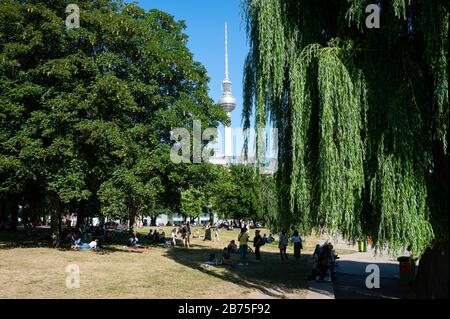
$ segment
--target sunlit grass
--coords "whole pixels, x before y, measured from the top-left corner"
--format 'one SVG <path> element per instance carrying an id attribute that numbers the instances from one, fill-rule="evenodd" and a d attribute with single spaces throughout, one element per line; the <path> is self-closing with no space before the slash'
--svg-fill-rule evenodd
<path id="1" fill-rule="evenodd" d="M 213 253 L 220 257 L 222 249 L 233 239 L 237 239 L 238 231 L 220 230 L 220 241 L 203 241 L 203 238 L 191 239 L 192 249 L 187 249 L 180 247 L 166 249 L 161 245 L 151 245 L 151 249 L 143 252 L 132 251 L 123 247 L 126 240 L 126 234 L 119 238 L 122 242 L 106 246 L 104 253 L 85 251 L 58 250 L 47 247 L 42 247 L 43 243 L 34 245 L 29 239 L 24 246 L 25 237 L 0 231 L 0 298 L 260 298 L 264 297 L 287 298 L 303 298 L 307 284 L 305 277 L 310 271 L 309 256 L 305 256 L 298 263 L 292 258 L 287 262 L 282 262 L 278 253 L 277 242 L 262 247 L 262 262 L 257 264 L 253 254 L 249 255 L 249 265 L 232 268 L 217 266 L 206 267 L 203 263 Z M 79 289 L 66 289 L 65 284 L 65 269 L 68 264 L 78 264 L 81 272 L 81 285 Z M 316 243 L 316 238 L 306 238 L 304 245 L 306 254 L 311 252 Z M 172 227 L 164 227 L 166 236 L 170 235 Z M 143 235 L 148 233 L 149 228 L 143 228 L 138 230 Z M 204 229 L 198 228 L 200 235 L 204 235 Z M 253 240 L 254 229 L 249 232 Z M 287 252 L 293 254 L 291 245 Z M 261 232 L 269 234 L 265 229 Z"/>

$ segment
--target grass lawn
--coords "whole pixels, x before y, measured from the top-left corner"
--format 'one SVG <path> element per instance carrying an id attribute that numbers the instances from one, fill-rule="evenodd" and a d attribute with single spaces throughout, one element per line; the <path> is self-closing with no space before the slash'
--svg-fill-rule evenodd
<path id="1" fill-rule="evenodd" d="M 262 263 L 257 263 L 253 254 L 249 255 L 249 265 L 230 268 L 202 265 L 212 252 L 221 257 L 221 251 L 231 239 L 237 239 L 238 231 L 220 230 L 220 241 L 216 242 L 203 241 L 203 238 L 191 239 L 192 249 L 185 249 L 181 247 L 165 249 L 161 244 L 143 252 L 130 251 L 121 244 L 106 245 L 104 253 L 48 248 L 48 244 L 31 241 L 22 233 L 13 234 L 0 231 L 0 298 L 191 298 L 304 298 L 308 282 L 305 278 L 311 270 L 310 255 L 317 241 L 315 237 L 307 238 L 304 243 L 305 254 L 298 263 L 293 258 L 283 263 L 278 254 L 277 243 L 262 246 Z M 79 266 L 81 274 L 80 289 L 67 289 L 65 285 L 66 274 L 65 269 L 68 264 L 75 264 Z M 143 228 L 138 231 L 146 235 L 150 228 Z M 172 228 L 166 226 L 165 232 L 168 237 Z M 290 245 L 287 252 L 293 254 L 293 249 Z M 204 235 L 204 231 L 199 229 L 200 235 Z M 251 230 L 251 239 L 255 231 Z"/>

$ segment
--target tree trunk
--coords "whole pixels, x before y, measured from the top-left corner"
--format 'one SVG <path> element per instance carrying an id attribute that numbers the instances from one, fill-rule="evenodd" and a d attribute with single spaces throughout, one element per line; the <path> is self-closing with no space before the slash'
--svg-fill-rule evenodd
<path id="1" fill-rule="evenodd" d="M 134 209 L 134 205 L 130 205 L 129 216 L 129 231 L 132 232 L 134 231 L 134 227 L 136 220 L 137 213 L 135 207 Z"/>
<path id="2" fill-rule="evenodd" d="M 0 222 L 2 222 L 6 221 L 7 217 L 6 209 L 5 204 L 6 203 L 2 200 L 0 200 Z"/>
<path id="3" fill-rule="evenodd" d="M 444 242 L 438 242 L 433 247 L 426 250 L 420 260 L 416 280 L 416 297 L 419 299 L 448 299 L 449 295 L 449 241 Z"/>
<path id="4" fill-rule="evenodd" d="M 62 221 L 61 221 L 63 210 L 62 203 L 59 197 L 56 193 L 50 193 L 49 196 L 49 200 L 52 206 L 51 213 L 51 220 L 50 222 L 52 243 L 53 247 L 58 248 L 61 246 L 62 226 Z"/>
<path id="5" fill-rule="evenodd" d="M 82 228 L 85 215 L 85 208 L 86 206 L 84 202 L 81 202 L 77 211 L 77 217 L 76 228 Z"/>
<path id="6" fill-rule="evenodd" d="M 440 299 L 449 297 L 449 245 L 448 238 L 435 242 L 433 247 L 428 248 L 422 256 L 419 262 L 419 266 L 416 281 L 416 297 L 420 299 Z M 435 142 L 433 145 L 434 169 L 434 178 L 433 182 L 441 189 L 444 195 L 443 198 L 448 201 L 449 195 L 449 155 L 445 154 L 443 146 L 441 142 Z M 448 214 L 448 202 L 440 205 L 442 210 L 435 213 L 438 215 L 443 214 Z M 442 222 L 448 234 L 448 219 L 442 217 Z"/>
<path id="7" fill-rule="evenodd" d="M 134 217 L 132 217 L 134 218 L 130 217 L 129 222 L 129 231 L 132 232 L 134 231 L 135 220 Z"/>
<path id="8" fill-rule="evenodd" d="M 213 225 L 214 223 L 214 213 L 213 215 L 212 211 L 209 212 L 210 221 L 210 225 Z"/>
<path id="9" fill-rule="evenodd" d="M 10 228 L 8 229 L 11 231 L 17 231 L 18 221 L 18 205 L 16 201 L 9 201 L 8 203 L 7 201 L 7 206 L 10 212 L 11 216 Z"/>
<path id="10" fill-rule="evenodd" d="M 156 223 L 157 217 L 150 217 L 150 226 L 156 226 Z"/>

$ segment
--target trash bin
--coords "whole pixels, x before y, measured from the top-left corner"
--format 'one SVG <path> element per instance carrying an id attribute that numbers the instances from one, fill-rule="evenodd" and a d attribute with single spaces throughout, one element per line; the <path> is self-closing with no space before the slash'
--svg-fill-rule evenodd
<path id="1" fill-rule="evenodd" d="M 362 240 L 358 242 L 358 251 L 361 252 L 367 252 L 367 244 L 365 240 Z"/>
<path id="2" fill-rule="evenodd" d="M 415 259 L 405 256 L 397 258 L 399 262 L 400 278 L 400 283 L 403 285 L 407 285 L 412 281 L 415 279 L 416 269 L 416 264 Z"/>

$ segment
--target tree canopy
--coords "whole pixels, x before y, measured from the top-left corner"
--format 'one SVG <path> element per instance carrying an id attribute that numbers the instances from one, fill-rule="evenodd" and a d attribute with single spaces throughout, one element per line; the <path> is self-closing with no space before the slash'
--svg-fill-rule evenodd
<path id="1" fill-rule="evenodd" d="M 171 129 L 180 127 L 190 129 L 194 120 L 200 120 L 203 127 L 215 127 L 226 118 L 223 110 L 208 97 L 208 79 L 205 68 L 194 60 L 186 45 L 188 38 L 183 32 L 186 24 L 174 20 L 172 16 L 157 10 L 146 11 L 135 5 L 112 0 L 78 1 L 81 13 L 80 28 L 67 29 L 64 23 L 66 17 L 65 8 L 72 1 L 23 1 L 1 0 L 0 13 L 0 194 L 2 200 L 24 201 L 24 194 L 35 188 L 51 203 L 54 214 L 52 221 L 55 245 L 59 245 L 60 216 L 69 207 L 74 207 L 80 211 L 94 211 L 117 217 L 132 216 L 158 205 L 157 198 L 170 200 L 175 191 L 163 189 L 171 168 L 169 157 Z"/>
<path id="2" fill-rule="evenodd" d="M 217 205 L 220 212 L 224 217 L 233 219 L 256 220 L 263 220 L 264 218 L 260 201 L 261 191 L 261 182 L 254 167 L 243 165 L 231 165 L 227 171 L 222 183 L 220 193 L 218 194 Z"/>
<path id="3" fill-rule="evenodd" d="M 279 226 L 286 229 L 291 225 L 297 225 L 306 232 L 323 227 L 331 233 L 342 233 L 346 238 L 356 240 L 369 236 L 373 237 L 378 248 L 387 246 L 394 252 L 411 244 L 415 252 L 421 253 L 436 240 L 446 240 L 448 236 L 448 133 L 449 111 L 448 88 L 448 31 L 449 9 L 448 1 L 404 0 L 376 1 L 381 10 L 381 29 L 367 29 L 365 23 L 365 8 L 371 1 L 279 0 L 245 0 L 243 4 L 250 49 L 245 65 L 243 122 L 248 128 L 252 114 L 256 116 L 255 126 L 264 128 L 270 118 L 279 131 L 279 170 L 277 176 Z"/>

